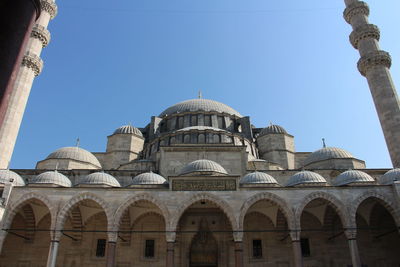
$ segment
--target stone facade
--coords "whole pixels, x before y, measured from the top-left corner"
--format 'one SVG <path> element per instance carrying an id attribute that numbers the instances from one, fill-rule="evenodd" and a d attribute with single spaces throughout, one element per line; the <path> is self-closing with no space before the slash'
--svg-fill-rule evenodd
<path id="1" fill-rule="evenodd" d="M 398 251 L 400 243 L 400 169 L 367 169 L 364 162 L 343 149 L 325 146 L 314 152 L 299 152 L 295 150 L 295 137 L 276 124 L 259 129 L 252 125 L 250 117 L 242 115 L 231 107 L 215 101 L 200 98 L 180 102 L 152 117 L 148 125 L 141 128 L 126 125 L 119 128 L 107 138 L 105 152 L 89 152 L 77 146 L 60 148 L 38 162 L 35 170 L 1 170 L 0 175 L 0 266 L 89 266 L 125 267 L 129 266 L 236 267 L 246 266 L 297 267 L 327 266 L 332 267 L 346 266 L 363 267 L 400 266 Z M 395 124 L 397 95 L 388 93 L 395 92 L 390 80 L 388 55 L 376 48 L 380 33 L 376 27 L 367 23 L 368 6 L 356 0 L 346 0 L 345 18 L 355 29 L 350 38 L 353 45 L 362 55 L 358 68 L 369 80 L 379 114 L 391 110 L 394 114 L 381 120 L 394 164 L 400 155 L 395 143 L 398 132 Z M 50 36 L 46 29 L 48 21 L 55 16 L 57 9 L 53 1 L 42 0 L 43 15 L 32 32 L 30 47 L 18 80 L 22 95 L 12 107 L 19 110 L 18 118 L 10 119 L 15 125 L 19 123 L 33 78 L 41 70 L 40 50 L 49 43 Z M 0 135 L 0 142 L 11 142 L 5 151 L 12 150 L 11 137 L 19 130 L 14 127 L 5 135 Z"/>

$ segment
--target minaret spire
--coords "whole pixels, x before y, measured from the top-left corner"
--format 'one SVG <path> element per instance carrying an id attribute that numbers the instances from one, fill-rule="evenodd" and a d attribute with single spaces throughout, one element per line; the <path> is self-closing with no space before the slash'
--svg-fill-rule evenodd
<path id="1" fill-rule="evenodd" d="M 353 30 L 350 36 L 350 41 L 353 47 L 359 51 L 361 57 L 358 63 L 358 68 L 361 74 L 366 77 L 372 95 L 389 152 L 394 167 L 400 167 L 400 104 L 396 90 L 390 73 L 391 61 L 390 55 L 379 47 L 380 32 L 378 27 L 369 23 L 368 18 L 370 11 L 368 5 L 364 2 L 356 0 L 345 0 L 346 8 L 344 12 L 344 19 L 352 26 Z"/>
<path id="2" fill-rule="evenodd" d="M 5 112 L 4 121 L 0 128 L 0 169 L 6 168 L 8 163 L 10 160 L 12 155 L 22 119 L 33 82 L 36 76 L 40 74 L 43 66 L 43 62 L 40 56 L 43 48 L 47 46 L 50 40 L 50 34 L 47 28 L 49 21 L 55 17 L 57 13 L 57 6 L 53 0 L 40 0 L 41 10 L 40 16 L 33 27 L 22 63 L 17 75 L 12 92 L 9 98 L 7 109 Z"/>

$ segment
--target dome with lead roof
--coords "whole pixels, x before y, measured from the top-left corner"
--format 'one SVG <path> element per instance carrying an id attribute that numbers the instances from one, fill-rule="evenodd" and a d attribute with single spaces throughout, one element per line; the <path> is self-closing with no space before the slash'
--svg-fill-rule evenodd
<path id="1" fill-rule="evenodd" d="M 334 181 L 334 185 L 337 186 L 341 186 L 353 184 L 353 185 L 362 184 L 368 184 L 375 183 L 375 180 L 368 174 L 364 172 L 357 170 L 349 170 L 344 172 L 338 176 L 336 178 Z"/>
<path id="2" fill-rule="evenodd" d="M 218 174 L 226 175 L 228 174 L 226 170 L 219 164 L 213 161 L 209 160 L 201 159 L 203 160 L 197 160 L 192 162 L 188 164 L 181 170 L 180 175 L 184 175 L 192 173 L 200 173 L 205 172 L 209 173 L 210 172 Z"/>
<path id="3" fill-rule="evenodd" d="M 259 135 L 260 136 L 268 134 L 287 134 L 287 131 L 282 127 L 278 125 L 274 125 L 272 124 L 262 129 Z"/>
<path id="4" fill-rule="evenodd" d="M 102 172 L 97 172 L 90 174 L 85 177 L 79 181 L 77 185 L 82 186 L 100 186 L 117 187 L 121 187 L 119 182 L 112 175 Z"/>
<path id="5" fill-rule="evenodd" d="M 319 185 L 323 185 L 327 183 L 327 182 L 324 177 L 317 173 L 309 171 L 302 171 L 297 173 L 290 177 L 288 182 L 286 186 L 290 187 L 293 186 L 299 186 L 304 185 L 302 186 L 314 185 L 318 186 Z"/>
<path id="6" fill-rule="evenodd" d="M 306 166 L 312 163 L 332 159 L 345 159 L 349 158 L 354 159 L 353 155 L 347 151 L 343 149 L 334 147 L 325 147 L 323 148 L 318 150 L 312 153 L 308 156 L 304 162 L 304 166 Z"/>
<path id="7" fill-rule="evenodd" d="M 97 158 L 90 152 L 77 146 L 75 147 L 64 147 L 57 150 L 51 153 L 46 159 L 65 159 L 79 161 L 84 163 L 88 163 L 98 168 L 101 168 L 101 165 Z"/>
<path id="8" fill-rule="evenodd" d="M 69 187 L 73 186 L 69 178 L 62 174 L 57 171 L 48 171 L 43 173 L 42 173 L 33 178 L 29 183 L 29 184 L 33 184 L 40 185 L 38 184 L 45 185 L 51 185 L 63 187 Z"/>
<path id="9" fill-rule="evenodd" d="M 8 170 L 0 170 L 0 184 L 6 184 L 11 183 L 11 180 L 14 186 L 25 186 L 25 182 L 23 178 L 21 176 L 14 172 L 7 169 Z"/>
<path id="10" fill-rule="evenodd" d="M 143 137 L 143 135 L 141 131 L 137 128 L 132 126 L 133 125 L 124 125 L 115 130 L 113 134 L 133 134 L 137 135 L 141 137 Z"/>
<path id="11" fill-rule="evenodd" d="M 198 98 L 200 99 L 192 99 L 180 102 L 168 108 L 159 115 L 159 117 L 163 117 L 169 115 L 186 112 L 194 112 L 199 111 L 210 112 L 214 111 L 220 113 L 225 113 L 239 117 L 243 117 L 240 113 L 235 110 L 227 105 L 217 101 L 206 99 Z"/>
<path id="12" fill-rule="evenodd" d="M 381 184 L 385 185 L 392 184 L 397 181 L 400 181 L 400 169 L 398 168 L 394 169 L 393 169 L 387 172 L 379 179 L 380 183 Z"/>
<path id="13" fill-rule="evenodd" d="M 270 175 L 263 172 L 259 172 L 257 171 L 255 172 L 249 173 L 244 176 L 240 181 L 240 184 L 268 184 L 275 185 L 275 186 L 279 185 L 277 181 Z"/>
<path id="14" fill-rule="evenodd" d="M 131 185 L 153 185 L 168 184 L 168 183 L 164 177 L 158 174 L 151 172 L 147 172 L 138 175 L 133 178 Z"/>

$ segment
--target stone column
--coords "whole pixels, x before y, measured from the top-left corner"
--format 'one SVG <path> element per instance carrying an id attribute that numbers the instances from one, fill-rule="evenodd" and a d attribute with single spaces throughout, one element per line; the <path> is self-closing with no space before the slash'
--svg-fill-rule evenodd
<path id="1" fill-rule="evenodd" d="M 40 0 L 42 11 L 39 18 L 33 28 L 27 45 L 25 54 L 23 57 L 21 66 L 17 74 L 13 88 L 8 99 L 8 105 L 4 117 L 3 123 L 0 128 L 0 151 L 2 152 L 0 155 L 0 169 L 6 169 L 10 161 L 18 134 L 23 115 L 33 82 L 34 78 L 40 74 L 43 66 L 43 62 L 40 58 L 41 50 L 50 42 L 50 34 L 47 29 L 50 19 L 54 18 L 57 12 L 57 7 L 53 0 Z"/>
<path id="2" fill-rule="evenodd" d="M 176 232 L 174 231 L 167 231 L 166 234 L 167 249 L 166 262 L 166 267 L 173 267 L 174 265 L 174 253 L 176 238 Z"/>
<path id="3" fill-rule="evenodd" d="M 235 267 L 242 267 L 244 266 L 243 251 L 243 241 L 235 241 Z"/>
<path id="4" fill-rule="evenodd" d="M 113 267 L 115 266 L 116 254 L 116 248 L 118 236 L 118 232 L 117 231 L 113 231 L 108 233 L 107 251 L 106 256 L 106 266 L 109 267 Z"/>
<path id="5" fill-rule="evenodd" d="M 350 41 L 354 48 L 358 50 L 361 57 L 358 63 L 358 68 L 361 74 L 367 78 L 369 86 L 375 105 L 391 158 L 394 167 L 400 167 L 400 104 L 396 90 L 389 70 L 391 66 L 391 57 L 388 53 L 380 49 L 379 45 L 380 33 L 378 27 L 368 22 L 369 8 L 367 4 L 361 1 L 355 0 L 345 0 L 346 8 L 344 12 L 344 18 L 352 26 L 353 30 L 350 36 Z"/>
<path id="6" fill-rule="evenodd" d="M 345 230 L 345 234 L 347 238 L 349 246 L 352 263 L 352 266 L 355 267 L 361 267 L 361 262 L 359 254 L 357 242 L 356 238 L 357 230 L 353 230 L 356 228 L 349 230 Z"/>
<path id="7" fill-rule="evenodd" d="M 239 231 L 234 231 L 233 234 L 235 246 L 235 267 L 243 267 L 244 265 L 243 246 L 243 230 L 237 230 Z"/>
<path id="8" fill-rule="evenodd" d="M 166 263 L 166 267 L 173 267 L 174 265 L 174 250 L 175 242 L 167 242 L 167 254 Z"/>
<path id="9" fill-rule="evenodd" d="M 290 236 L 291 236 L 293 252 L 294 260 L 294 266 L 297 267 L 303 267 L 303 260 L 301 248 L 301 242 L 300 233 L 302 233 L 298 230 L 294 230 L 290 232 Z"/>
<path id="10" fill-rule="evenodd" d="M 55 267 L 56 265 L 57 255 L 60 241 L 55 239 L 50 241 L 50 247 L 47 262 L 47 267 Z"/>

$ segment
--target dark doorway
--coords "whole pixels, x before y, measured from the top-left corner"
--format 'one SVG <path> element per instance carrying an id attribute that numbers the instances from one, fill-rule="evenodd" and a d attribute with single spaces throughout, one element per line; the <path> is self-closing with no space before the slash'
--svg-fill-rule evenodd
<path id="1" fill-rule="evenodd" d="M 190 267 L 218 267 L 218 249 L 217 242 L 210 231 L 206 220 L 202 220 L 200 225 L 199 230 L 194 237 L 191 244 L 190 251 Z"/>

